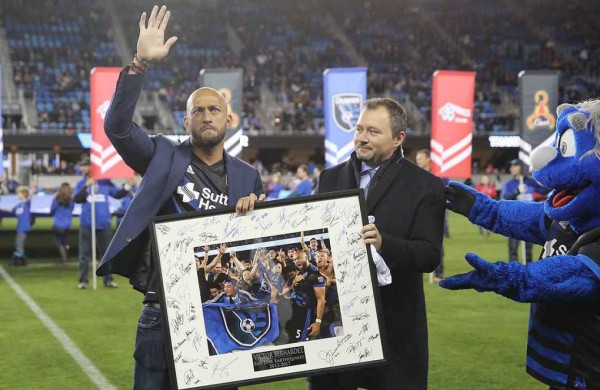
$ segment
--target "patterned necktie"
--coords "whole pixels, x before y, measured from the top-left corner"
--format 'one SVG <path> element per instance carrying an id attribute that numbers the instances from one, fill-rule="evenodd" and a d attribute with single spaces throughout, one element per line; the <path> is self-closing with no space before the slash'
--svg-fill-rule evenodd
<path id="1" fill-rule="evenodd" d="M 371 168 L 361 172 L 361 176 L 367 175 L 368 173 L 369 177 L 369 180 L 364 188 L 365 196 L 365 200 L 368 196 L 368 193 L 370 189 L 370 184 L 371 186 L 372 179 L 377 169 Z"/>

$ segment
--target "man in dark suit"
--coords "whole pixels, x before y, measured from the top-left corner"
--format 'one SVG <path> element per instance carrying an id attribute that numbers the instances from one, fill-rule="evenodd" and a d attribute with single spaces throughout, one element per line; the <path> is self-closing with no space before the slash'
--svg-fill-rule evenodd
<path id="1" fill-rule="evenodd" d="M 134 383 L 134 389 L 168 389 L 170 385 L 159 301 L 161 286 L 159 276 L 152 258 L 147 221 L 151 217 L 236 205 L 236 211 L 243 213 L 254 208 L 254 203 L 265 198 L 260 175 L 255 168 L 224 152 L 224 137 L 232 119 L 223 96 L 212 88 L 201 88 L 193 92 L 188 99 L 184 124 L 190 138 L 178 145 L 161 134 L 151 137 L 132 121 L 136 103 L 141 91 L 145 73 L 149 70 L 151 63 L 165 58 L 177 38 L 164 41 L 164 34 L 170 15 L 164 5 L 160 10 L 155 5 L 146 25 L 146 13 L 142 14 L 136 55 L 133 62 L 121 72 L 114 97 L 105 118 L 105 132 L 126 164 L 144 177 L 97 270 L 98 275 L 114 273 L 128 277 L 133 287 L 144 294 L 144 306 L 139 320 L 134 357 L 136 361 Z"/>
<path id="2" fill-rule="evenodd" d="M 435 270 L 440 261 L 445 207 L 444 186 L 440 179 L 403 158 L 402 148 L 407 122 L 405 111 L 399 103 L 386 97 L 367 100 L 356 127 L 354 141 L 355 151 L 347 162 L 322 171 L 317 192 L 322 193 L 355 188 L 364 188 L 366 195 L 366 212 L 375 218 L 375 223 L 363 227 L 364 243 L 371 244 L 391 270 L 391 284 L 380 287 L 384 323 L 389 345 L 389 363 L 379 367 L 334 374 L 309 377 L 310 390 L 354 389 L 361 387 L 369 389 L 426 389 L 428 364 L 427 326 L 422 274 Z"/>

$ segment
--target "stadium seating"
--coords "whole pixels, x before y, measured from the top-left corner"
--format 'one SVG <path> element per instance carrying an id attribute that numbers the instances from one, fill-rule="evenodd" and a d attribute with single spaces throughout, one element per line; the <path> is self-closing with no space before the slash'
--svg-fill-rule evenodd
<path id="1" fill-rule="evenodd" d="M 425 122 L 430 118 L 431 74 L 438 69 L 475 70 L 477 74 L 474 132 L 508 132 L 517 130 L 518 74 L 523 69 L 555 69 L 561 72 L 560 101 L 575 101 L 599 95 L 600 36 L 595 32 L 593 16 L 600 12 L 600 3 L 578 0 L 563 3 L 532 0 L 517 3 L 485 2 L 472 7 L 472 0 L 445 2 L 437 0 L 410 0 L 399 4 L 385 0 L 359 1 L 338 0 L 293 2 L 232 0 L 228 2 L 180 0 L 169 5 L 173 15 L 167 34 L 180 37 L 167 61 L 154 66 L 145 83 L 146 91 L 155 91 L 167 102 L 180 129 L 187 96 L 197 85 L 198 73 L 203 68 L 243 67 L 245 71 L 244 122 L 255 130 L 297 130 L 320 131 L 323 122 L 322 71 L 329 67 L 369 65 L 368 93 L 372 96 L 386 95 L 414 105 Z M 109 18 L 108 3 L 85 0 L 38 2 L 31 0 L 4 0 L 2 4 L 2 21 L 7 33 L 15 82 L 27 97 L 34 97 L 42 131 L 89 131 L 89 70 L 95 66 L 120 66 L 130 60 L 116 56 L 113 23 L 121 24 L 132 48 L 138 32 L 137 22 L 141 10 L 150 10 L 154 2 L 150 0 L 117 1 L 119 20 Z M 268 87 L 281 111 L 275 123 L 258 123 L 255 112 L 261 100 L 260 85 Z M 341 38 L 346 38 L 355 51 L 350 50 Z"/>

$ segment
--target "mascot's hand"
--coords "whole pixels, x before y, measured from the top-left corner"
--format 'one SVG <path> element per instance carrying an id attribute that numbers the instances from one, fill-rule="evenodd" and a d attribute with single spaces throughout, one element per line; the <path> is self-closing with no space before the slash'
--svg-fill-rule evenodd
<path id="1" fill-rule="evenodd" d="M 502 290 L 503 285 L 508 282 L 506 264 L 501 262 L 493 264 L 474 254 L 468 252 L 465 257 L 466 261 L 475 269 L 469 273 L 453 276 L 440 281 L 440 286 L 444 288 L 453 290 L 468 289 L 474 289 L 480 292 L 487 291 L 497 291 Z"/>
<path id="2" fill-rule="evenodd" d="M 447 278 L 440 282 L 441 287 L 453 290 L 464 289 L 474 289 L 481 292 L 486 291 L 493 291 L 517 302 L 560 303 L 579 303 L 600 300 L 600 276 L 595 274 L 592 270 L 598 264 L 588 254 L 552 256 L 529 264 L 525 266 L 515 262 L 506 263 L 504 262 L 490 263 L 476 255 L 468 253 L 465 257 L 468 263 L 473 266 L 474 270 L 466 274 L 458 275 Z"/>
<path id="3" fill-rule="evenodd" d="M 445 187 L 446 207 L 456 213 L 469 217 L 470 212 L 476 201 L 477 197 L 480 193 L 468 186 L 458 182 L 452 181 Z"/>

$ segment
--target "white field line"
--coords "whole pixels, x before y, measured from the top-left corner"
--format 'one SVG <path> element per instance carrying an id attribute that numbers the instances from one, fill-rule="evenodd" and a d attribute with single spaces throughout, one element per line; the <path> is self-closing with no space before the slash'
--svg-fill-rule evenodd
<path id="1" fill-rule="evenodd" d="M 98 389 L 116 389 L 100 371 L 83 353 L 69 337 L 38 305 L 14 280 L 1 265 L 0 268 L 0 275 L 5 279 L 8 284 L 27 305 L 43 324 L 59 342 L 63 348 L 75 361 L 82 369 Z"/>

